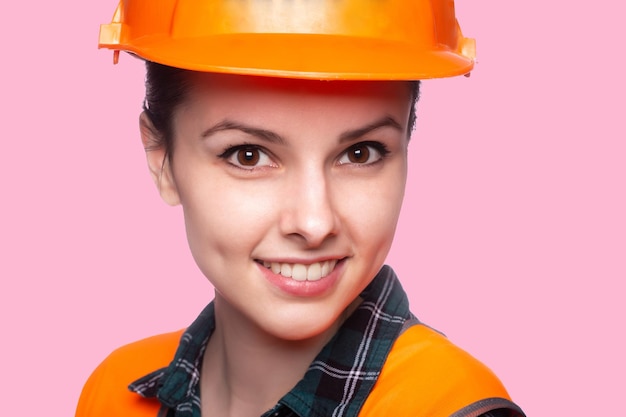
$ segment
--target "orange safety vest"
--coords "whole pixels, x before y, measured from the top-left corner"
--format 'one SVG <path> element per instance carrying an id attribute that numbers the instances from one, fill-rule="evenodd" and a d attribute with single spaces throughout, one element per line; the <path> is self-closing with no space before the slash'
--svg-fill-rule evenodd
<path id="1" fill-rule="evenodd" d="M 395 341 L 376 383 L 359 413 L 359 417 L 395 416 L 400 417 L 448 417 L 460 410 L 485 400 L 497 403 L 512 404 L 506 390 L 495 375 L 488 368 L 440 334 L 424 325 L 418 324 L 410 327 Z M 154 398 L 146 399 L 128 390 L 126 385 L 158 369 L 168 366 L 174 356 L 183 330 L 156 336 L 127 345 L 116 350 L 96 368 L 84 387 L 77 408 L 76 417 L 157 417 L 161 404 Z M 476 416 L 480 413 L 466 414 Z"/>

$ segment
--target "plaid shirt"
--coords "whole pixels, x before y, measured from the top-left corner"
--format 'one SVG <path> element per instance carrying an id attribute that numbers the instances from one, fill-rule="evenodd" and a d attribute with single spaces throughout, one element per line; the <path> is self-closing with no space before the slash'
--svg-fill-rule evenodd
<path id="1" fill-rule="evenodd" d="M 385 266 L 361 295 L 364 300 L 312 362 L 302 380 L 270 410 L 261 417 L 356 417 L 375 383 L 393 343 L 402 331 L 405 322 L 415 320 L 409 310 L 407 298 L 391 268 Z M 182 336 L 176 355 L 170 365 L 145 376 L 130 385 L 129 389 L 145 397 L 157 397 L 163 406 L 160 416 L 175 417 L 201 417 L 200 384 L 200 371 L 202 360 L 209 338 L 215 327 L 214 306 L 211 302 Z M 496 417 L 500 414 L 486 414 L 482 417 Z"/>

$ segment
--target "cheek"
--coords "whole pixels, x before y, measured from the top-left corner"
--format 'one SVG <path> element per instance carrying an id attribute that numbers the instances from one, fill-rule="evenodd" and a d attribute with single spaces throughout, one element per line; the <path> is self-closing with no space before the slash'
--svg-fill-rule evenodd
<path id="1" fill-rule="evenodd" d="M 202 258 L 215 254 L 225 257 L 241 252 L 249 251 L 262 237 L 266 231 L 268 220 L 268 207 L 273 203 L 266 193 L 262 192 L 262 187 L 254 186 L 252 182 L 248 184 L 231 184 L 222 177 L 219 181 L 208 181 L 194 182 L 193 187 L 186 192 L 181 192 L 181 199 L 189 243 L 193 252 L 202 251 Z M 196 258 L 200 254 L 193 253 Z"/>
<path id="2" fill-rule="evenodd" d="M 344 224 L 348 226 L 351 237 L 363 247 L 373 251 L 388 250 L 391 244 L 400 212 L 404 195 L 406 179 L 406 165 L 398 162 L 397 169 L 390 170 L 383 176 L 373 179 L 349 183 L 346 184 L 337 192 L 343 202 L 342 217 Z"/>

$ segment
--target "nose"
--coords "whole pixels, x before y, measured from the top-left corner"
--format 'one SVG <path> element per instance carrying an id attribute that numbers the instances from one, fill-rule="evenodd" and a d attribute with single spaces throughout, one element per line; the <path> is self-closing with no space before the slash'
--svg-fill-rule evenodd
<path id="1" fill-rule="evenodd" d="M 319 247 L 329 238 L 337 234 L 339 224 L 329 180 L 326 173 L 320 170 L 310 170 L 291 177 L 288 184 L 285 188 L 286 193 L 283 197 L 280 227 L 283 235 L 303 241 L 304 245 L 309 248 Z"/>

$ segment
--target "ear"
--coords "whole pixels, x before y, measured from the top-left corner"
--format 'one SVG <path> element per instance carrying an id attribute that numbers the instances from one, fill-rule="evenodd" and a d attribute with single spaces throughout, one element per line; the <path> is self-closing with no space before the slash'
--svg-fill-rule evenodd
<path id="1" fill-rule="evenodd" d="M 146 153 L 148 167 L 152 178 L 157 187 L 162 198 L 167 204 L 174 206 L 180 204 L 180 198 L 171 168 L 171 164 L 161 141 L 160 134 L 156 129 L 150 119 L 145 112 L 142 112 L 139 119 L 141 139 Z"/>

